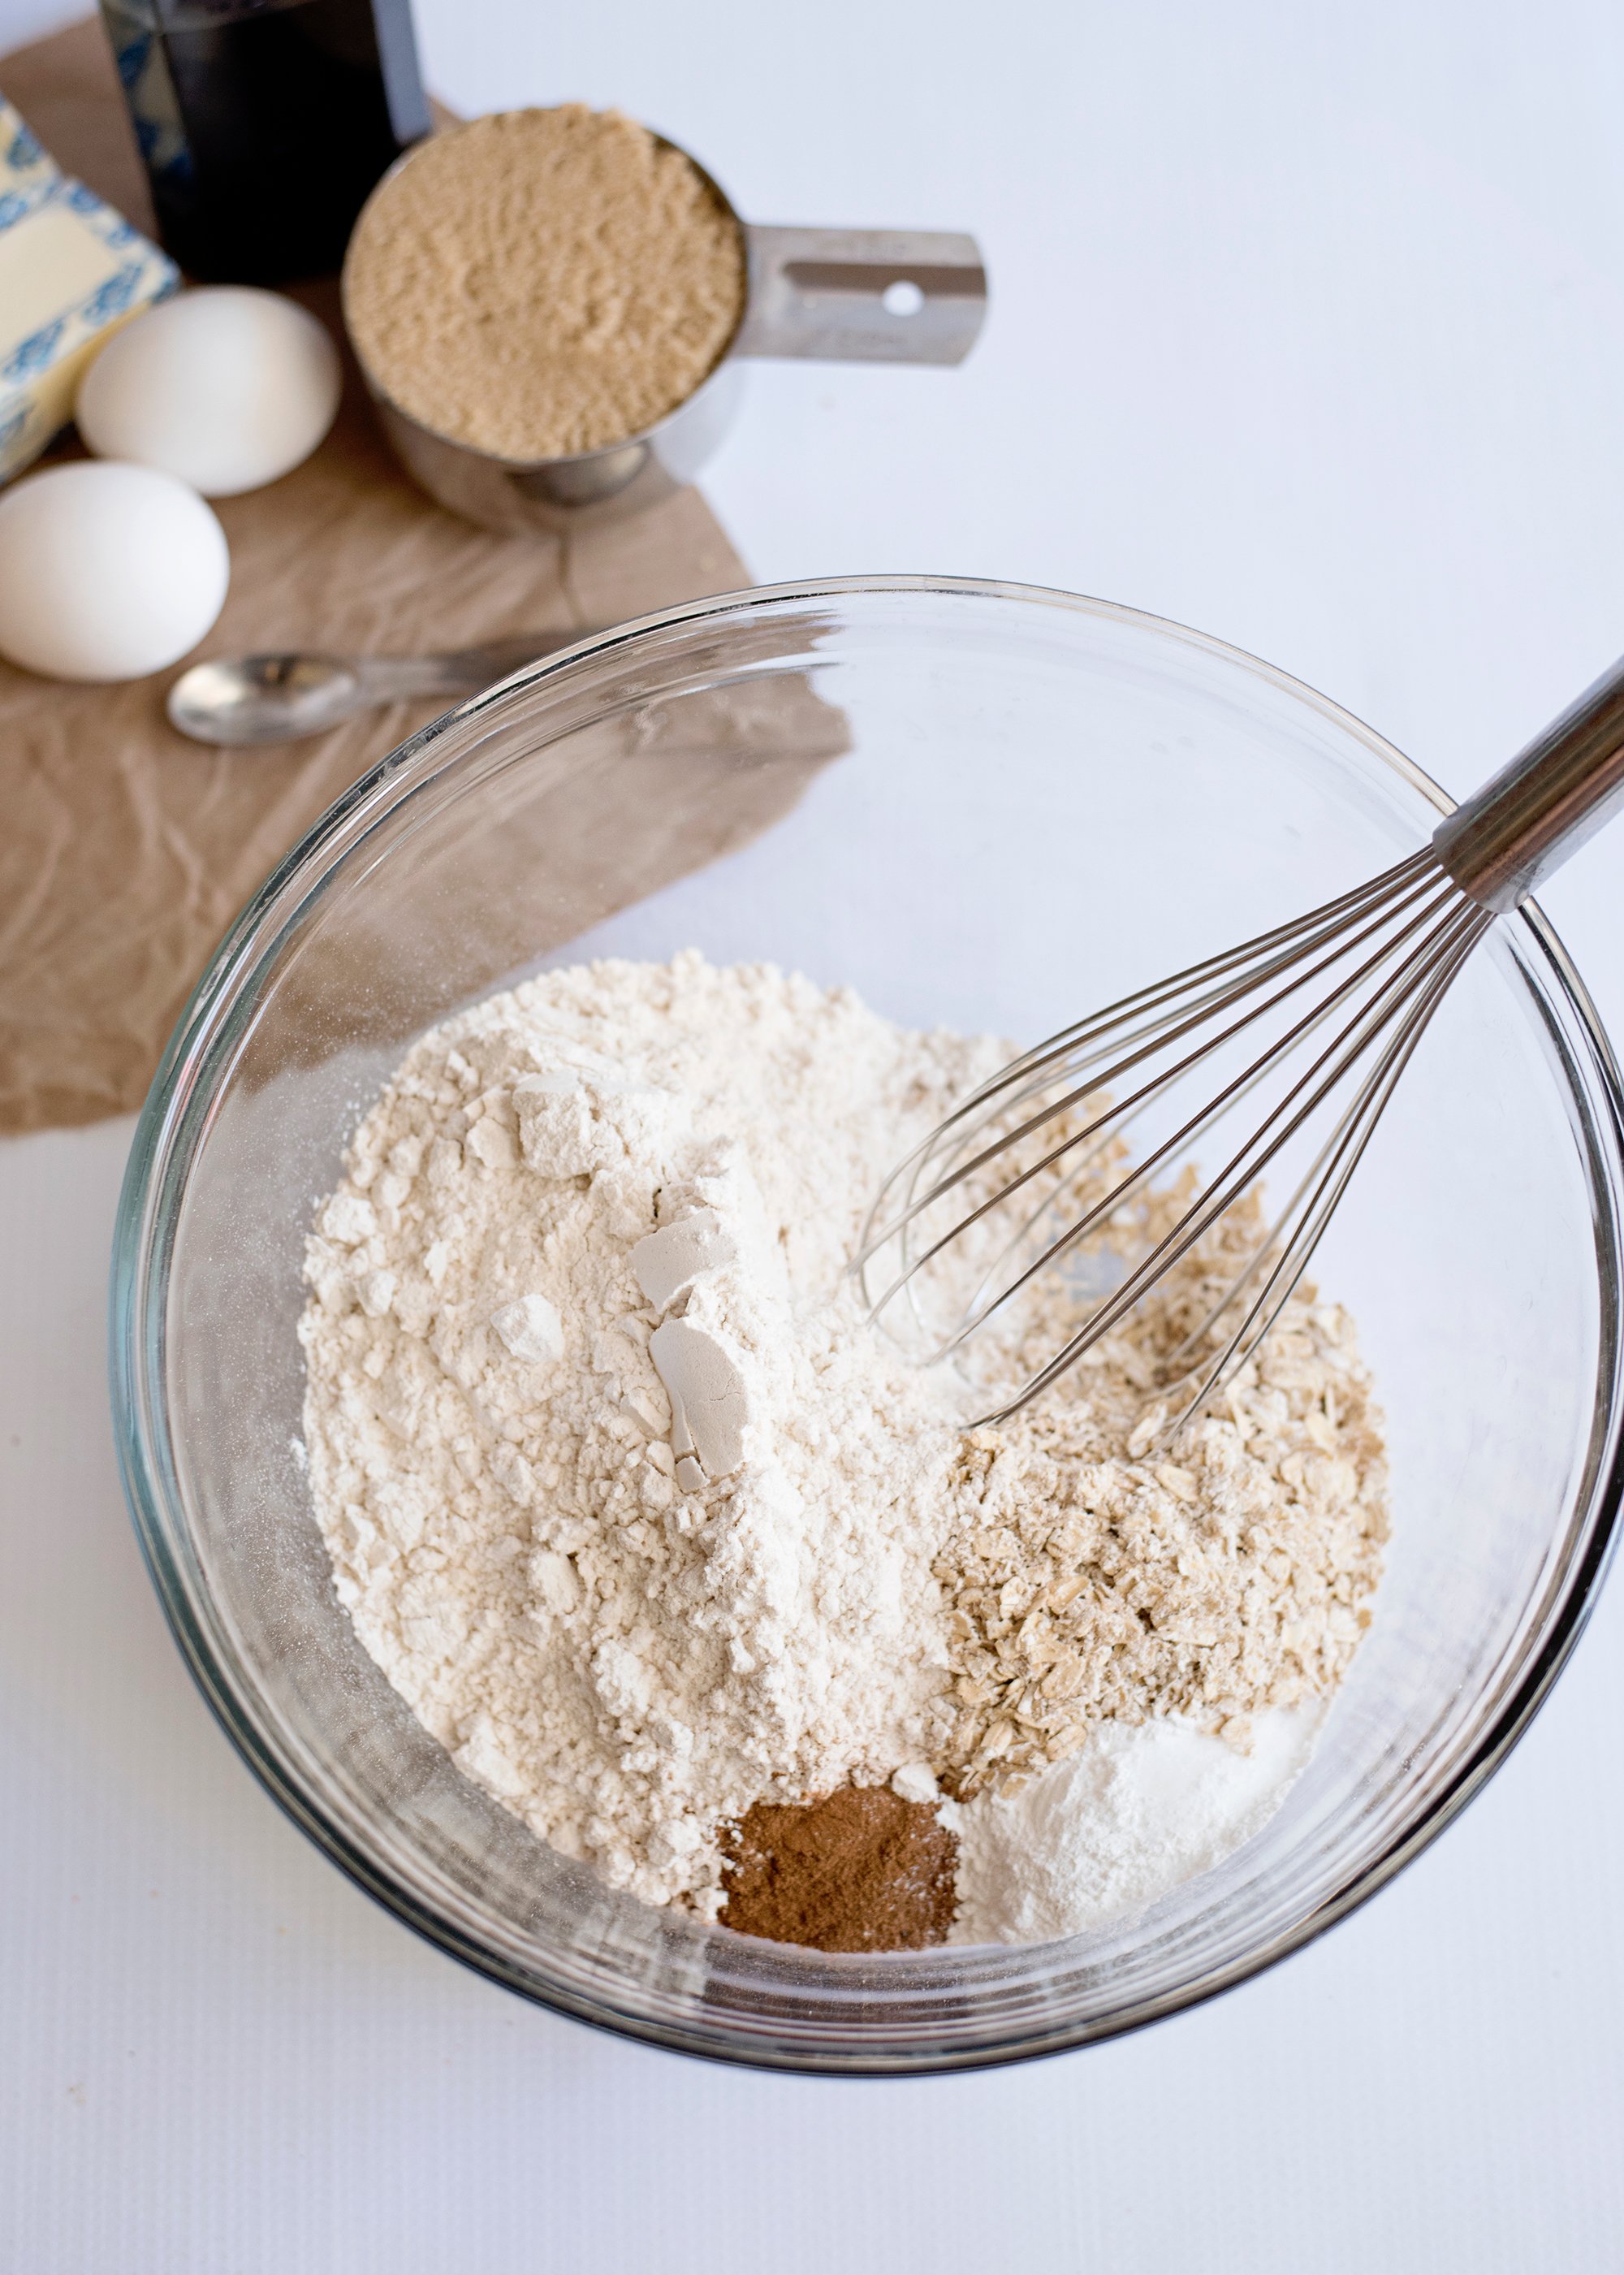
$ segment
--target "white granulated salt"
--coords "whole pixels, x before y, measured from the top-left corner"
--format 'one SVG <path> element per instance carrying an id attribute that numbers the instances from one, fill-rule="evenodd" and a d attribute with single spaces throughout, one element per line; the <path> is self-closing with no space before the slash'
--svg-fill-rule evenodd
<path id="1" fill-rule="evenodd" d="M 932 1759 L 948 1720 L 946 1610 L 932 1568 L 950 1521 L 949 1462 L 956 1434 L 943 1389 L 872 1334 L 842 1274 L 880 1172 L 1001 1060 L 997 1043 L 899 1032 L 856 1001 L 764 966 L 717 971 L 690 953 L 666 968 L 614 962 L 546 975 L 452 1020 L 419 1040 L 354 1135 L 347 1175 L 308 1245 L 306 1436 L 313 1497 L 345 1606 L 366 1649 L 463 1770 L 558 1848 L 647 1901 L 715 1912 L 721 1901 L 719 1829 L 759 1800 L 800 1801 Z"/>
<path id="2" fill-rule="evenodd" d="M 1308 1705 L 1272 1710 L 1256 1717 L 1246 1753 L 1181 1717 L 1099 1725 L 1080 1750 L 1005 1797 L 986 1794 L 966 1804 L 943 1803 L 941 1816 L 959 1839 L 958 1910 L 951 1941 L 968 1944 L 1054 1940 L 1129 1921 L 1182 1883 L 1211 1870 L 1264 1827 L 1307 1762 L 1324 1709 L 1318 1700 Z"/>

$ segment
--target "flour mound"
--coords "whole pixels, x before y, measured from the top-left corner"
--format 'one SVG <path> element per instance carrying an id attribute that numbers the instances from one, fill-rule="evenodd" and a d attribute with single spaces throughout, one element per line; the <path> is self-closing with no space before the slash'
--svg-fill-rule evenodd
<path id="1" fill-rule="evenodd" d="M 307 1250 L 306 1436 L 314 1505 L 344 1602 L 367 1651 L 464 1772 L 560 1849 L 651 1903 L 682 1902 L 712 1917 L 722 1901 L 720 1829 L 759 1801 L 801 1802 L 938 1754 L 949 1725 L 948 1612 L 932 1568 L 946 1542 L 958 1422 L 946 1390 L 869 1331 L 843 1270 L 880 1175 L 1002 1058 L 995 1041 L 899 1031 L 856 1000 L 764 965 L 717 970 L 691 951 L 665 967 L 613 961 L 543 975 L 424 1036 L 362 1122 Z"/>

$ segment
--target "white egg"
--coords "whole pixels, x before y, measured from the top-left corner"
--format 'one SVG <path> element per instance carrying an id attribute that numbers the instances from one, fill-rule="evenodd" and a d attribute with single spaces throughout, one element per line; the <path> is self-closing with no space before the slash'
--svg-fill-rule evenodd
<path id="1" fill-rule="evenodd" d="M 90 366 L 79 388 L 75 416 L 86 445 L 98 455 L 159 468 L 210 496 L 235 495 L 269 483 L 301 463 L 324 437 L 336 412 L 343 382 L 338 353 L 324 326 L 295 302 L 275 293 L 250 287 L 223 286 L 191 291 L 153 307 L 118 329 Z"/>
<path id="2" fill-rule="evenodd" d="M 0 654 L 30 670 L 64 680 L 117 681 L 143 676 L 174 662 L 201 639 L 216 619 L 227 591 L 230 567 L 226 537 L 215 515 L 195 492 L 171 476 L 140 465 L 79 462 L 51 468 L 0 494 Z"/>

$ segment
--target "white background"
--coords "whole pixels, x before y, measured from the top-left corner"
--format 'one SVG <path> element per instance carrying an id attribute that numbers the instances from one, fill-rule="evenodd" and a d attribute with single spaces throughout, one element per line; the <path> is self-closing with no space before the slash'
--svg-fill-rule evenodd
<path id="1" fill-rule="evenodd" d="M 101 1327 L 105 1254 L 127 1124 L 0 1146 L 0 2271 L 15 2275 L 522 2275 L 522 2271 L 1070 2271 L 1219 2275 L 1582 2275 L 1623 2267 L 1624 1591 L 1615 1587 L 1538 1727 L 1469 1816 L 1374 1906 L 1268 1979 L 1137 2039 L 1014 2073 L 889 2086 L 791 2081 L 714 2070 L 591 2035 L 466 1976 L 367 1904 L 283 1822 L 216 1733 L 169 1644 L 122 1512 L 104 1416 Z M 1224 634 L 1338 697 L 1461 792 L 1624 648 L 1624 34 L 1613 0 L 1225 0 L 820 1 L 671 0 L 416 0 L 432 82 L 464 111 L 576 96 L 637 112 L 693 148 L 754 219 L 973 228 L 994 280 L 986 336 L 959 374 L 763 366 L 707 489 L 757 576 L 902 569 L 986 572 L 1113 596 Z M 1545 898 L 1616 1032 L 1624 1032 L 1624 833 L 1582 855 Z M 54 0 L 0 0 L 0 45 L 61 22 Z"/>

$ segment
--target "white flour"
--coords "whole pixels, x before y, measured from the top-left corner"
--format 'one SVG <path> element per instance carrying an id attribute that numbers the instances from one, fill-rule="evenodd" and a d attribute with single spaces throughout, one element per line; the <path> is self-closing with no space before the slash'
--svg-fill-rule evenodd
<path id="1" fill-rule="evenodd" d="M 1262 1829 L 1307 1761 L 1324 1709 L 1318 1703 L 1274 1710 L 1256 1717 L 1248 1753 L 1179 1717 L 1132 1725 L 1109 1719 L 1099 1724 L 1081 1749 L 1005 1798 L 988 1794 L 962 1806 L 944 1803 L 941 1814 L 960 1840 L 957 1886 L 960 1908 L 951 1940 L 959 1943 L 1047 1941 L 1127 1921 L 1193 1876 L 1211 1870 Z"/>
<path id="2" fill-rule="evenodd" d="M 898 1032 L 855 1000 L 762 966 L 716 971 L 690 952 L 667 968 L 613 962 L 544 975 L 423 1038 L 356 1132 L 347 1174 L 308 1245 L 306 1439 L 314 1500 L 345 1603 L 366 1650 L 466 1772 L 556 1846 L 650 1902 L 684 1901 L 712 1916 L 721 1902 L 718 1827 L 759 1799 L 801 1800 L 930 1757 L 946 1727 L 946 1613 L 930 1567 L 942 1546 L 954 1427 L 940 1391 L 864 1328 L 841 1274 L 880 1174 L 1002 1055 L 996 1043 Z"/>

